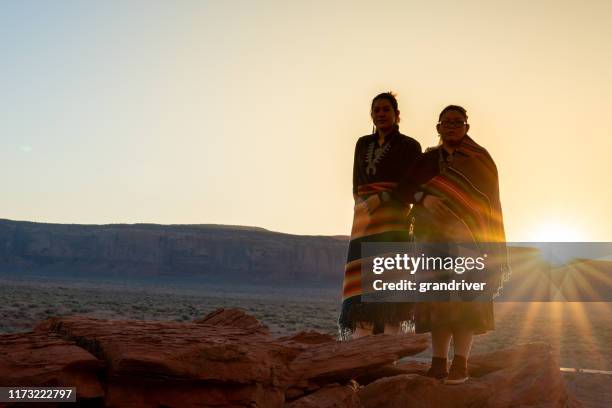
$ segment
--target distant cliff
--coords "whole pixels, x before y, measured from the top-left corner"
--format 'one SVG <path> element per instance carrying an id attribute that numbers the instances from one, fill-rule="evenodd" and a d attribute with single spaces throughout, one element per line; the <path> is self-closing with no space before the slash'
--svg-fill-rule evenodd
<path id="1" fill-rule="evenodd" d="M 302 236 L 273 232 L 260 228 L 238 226 L 206 225 L 111 224 L 103 225 L 52 224 L 5 220 L 0 220 L 0 272 L 21 275 L 36 275 L 93 279 L 199 280 L 206 282 L 249 284 L 307 284 L 341 287 L 349 237 L 337 236 Z M 612 261 L 573 260 L 563 267 L 551 265 L 541 255 L 537 248 L 525 247 L 511 247 L 510 252 L 512 275 L 510 281 L 505 283 L 501 299 L 526 301 L 537 300 L 608 301 L 612 300 Z"/>
<path id="2" fill-rule="evenodd" d="M 247 283 L 294 282 L 341 284 L 348 241 L 347 237 L 302 236 L 272 232 L 264 229 L 237 226 L 203 225 L 112 224 L 100 225 L 55 224 L 0 220 L 0 270 L 13 273 L 40 273 L 70 276 L 75 275 L 97 278 L 199 278 L 212 281 L 231 281 Z"/>

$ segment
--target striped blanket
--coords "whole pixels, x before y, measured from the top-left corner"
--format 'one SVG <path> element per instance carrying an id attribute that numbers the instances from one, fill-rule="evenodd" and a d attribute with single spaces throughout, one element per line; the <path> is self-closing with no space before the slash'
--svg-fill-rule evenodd
<path id="1" fill-rule="evenodd" d="M 505 234 L 499 193 L 498 172 L 493 160 L 487 151 L 466 135 L 456 152 L 453 159 L 440 174 L 429 180 L 424 186 L 427 191 L 444 199 L 447 206 L 459 221 L 464 224 L 471 235 L 472 242 L 486 244 L 505 243 Z M 488 272 L 495 272 L 488 279 L 491 284 L 497 285 L 497 294 L 509 276 L 508 259 L 505 245 L 491 245 L 495 258 L 495 267 Z"/>
<path id="2" fill-rule="evenodd" d="M 343 285 L 343 304 L 339 323 L 341 330 L 352 330 L 356 322 L 371 322 L 375 323 L 375 329 L 385 322 L 395 322 L 409 319 L 406 305 L 389 303 L 361 303 L 362 288 L 361 279 L 361 268 L 363 260 L 361 250 L 361 244 L 367 242 L 405 242 L 410 240 L 408 216 L 409 208 L 399 202 L 394 200 L 384 203 L 370 215 L 364 200 L 357 200 L 354 210 L 354 215 Z M 365 200 L 370 195 L 385 191 L 391 191 L 397 187 L 397 183 L 391 182 L 378 182 L 358 186 L 358 197 Z"/>
<path id="3" fill-rule="evenodd" d="M 363 201 L 355 205 L 353 223 L 349 246 L 349 253 L 345 270 L 343 289 L 343 300 L 358 295 L 362 295 L 361 282 L 361 242 L 391 242 L 404 241 L 408 239 L 408 233 L 407 208 L 400 205 L 383 205 L 370 215 L 366 205 Z M 358 196 L 364 198 L 382 191 L 391 191 L 397 187 L 397 183 L 387 182 L 379 182 L 358 187 Z"/>

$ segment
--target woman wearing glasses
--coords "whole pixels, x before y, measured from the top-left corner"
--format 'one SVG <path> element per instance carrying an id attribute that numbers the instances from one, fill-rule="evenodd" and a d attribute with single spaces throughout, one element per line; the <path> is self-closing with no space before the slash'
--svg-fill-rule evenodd
<path id="1" fill-rule="evenodd" d="M 375 128 L 373 134 L 359 138 L 356 144 L 353 171 L 354 216 L 344 277 L 342 310 L 339 319 L 340 334 L 342 339 L 354 338 L 377 333 L 398 333 L 401 322 L 413 319 L 413 305 L 406 303 L 386 303 L 362 302 L 361 273 L 361 244 L 369 242 L 405 242 L 409 240 L 409 224 L 407 215 L 409 206 L 391 197 L 389 192 L 396 188 L 405 168 L 411 166 L 421 153 L 420 144 L 415 140 L 399 132 L 400 111 L 395 96 L 390 92 L 377 95 L 373 100 L 371 106 L 371 115 Z"/>
<path id="2" fill-rule="evenodd" d="M 452 243 L 474 243 L 479 246 L 494 242 L 505 242 L 505 236 L 499 194 L 497 169 L 493 160 L 487 151 L 466 134 L 471 126 L 467 123 L 468 116 L 465 109 L 456 105 L 449 105 L 442 110 L 436 127 L 441 139 L 440 145 L 423 153 L 404 181 L 400 184 L 397 195 L 408 201 L 415 194 L 424 195 L 411 211 L 414 235 L 417 242 L 444 243 L 444 248 L 458 248 Z M 480 334 L 494 329 L 493 304 L 489 297 L 487 302 L 425 302 L 416 304 L 415 325 L 417 333 L 431 332 L 433 353 L 431 367 L 426 375 L 444 380 L 448 384 L 459 384 L 468 380 L 467 363 L 474 334 Z M 486 279 L 494 292 L 498 292 L 508 272 L 505 245 L 490 246 L 493 253 L 486 265 Z M 454 345 L 454 357 L 449 372 L 447 368 L 447 358 L 451 337 Z M 461 280 L 460 275 L 442 278 Z"/>

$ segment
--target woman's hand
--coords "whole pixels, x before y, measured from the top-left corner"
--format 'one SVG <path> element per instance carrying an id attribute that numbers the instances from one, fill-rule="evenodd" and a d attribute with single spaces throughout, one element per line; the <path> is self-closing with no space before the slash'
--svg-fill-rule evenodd
<path id="1" fill-rule="evenodd" d="M 374 213 L 378 208 L 381 204 L 382 202 L 378 194 L 373 194 L 366 200 L 365 201 L 366 207 L 367 205 L 367 210 L 370 215 Z"/>
<path id="2" fill-rule="evenodd" d="M 356 199 L 355 204 L 356 207 L 365 207 L 365 209 L 370 215 L 374 213 L 381 204 L 381 200 L 378 194 L 374 194 L 365 199 L 361 197 Z"/>
<path id="3" fill-rule="evenodd" d="M 444 200 L 436 196 L 428 194 L 424 198 L 422 202 L 423 206 L 430 212 L 438 216 L 442 216 L 447 215 L 450 211 L 444 202 Z"/>

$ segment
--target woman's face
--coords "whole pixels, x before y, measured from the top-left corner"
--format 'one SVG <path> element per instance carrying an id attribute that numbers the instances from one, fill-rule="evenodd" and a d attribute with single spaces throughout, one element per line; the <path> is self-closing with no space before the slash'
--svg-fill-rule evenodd
<path id="1" fill-rule="evenodd" d="M 390 102 L 386 99 L 379 98 L 374 102 L 372 106 L 371 115 L 373 122 L 377 129 L 384 131 L 388 131 L 392 129 L 397 122 L 397 116 Z"/>
<path id="2" fill-rule="evenodd" d="M 448 110 L 442 115 L 436 128 L 442 139 L 443 143 L 449 146 L 455 146 L 459 145 L 469 129 L 469 124 L 467 124 L 463 115 L 459 111 L 453 110 Z"/>

